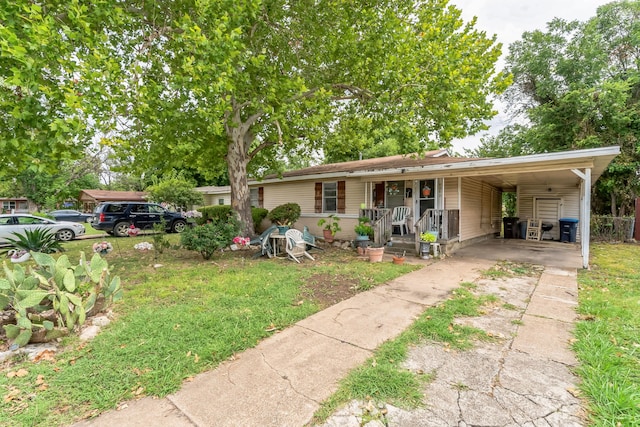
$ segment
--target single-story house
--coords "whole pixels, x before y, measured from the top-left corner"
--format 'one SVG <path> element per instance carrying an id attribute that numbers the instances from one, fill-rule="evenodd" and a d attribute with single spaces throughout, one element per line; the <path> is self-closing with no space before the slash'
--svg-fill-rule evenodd
<path id="1" fill-rule="evenodd" d="M 431 151 L 419 156 L 397 156 L 321 165 L 285 172 L 280 176 L 269 176 L 260 181 L 252 180 L 249 184 L 253 204 L 270 210 L 283 203 L 296 202 L 301 206 L 302 214 L 295 227 L 301 229 L 306 225 L 313 234 L 321 235 L 322 231 L 317 225 L 318 220 L 331 214 L 338 214 L 341 230 L 335 237 L 342 239 L 355 239 L 354 228 L 361 214 L 372 218 L 376 234 L 375 241 L 383 244 L 393 231 L 390 220 L 392 209 L 397 206 L 408 206 L 412 211 L 408 228 L 416 240 L 422 231 L 437 231 L 439 240 L 450 251 L 467 244 L 499 234 L 502 226 L 502 192 L 513 192 L 517 194 L 517 215 L 520 219 L 537 218 L 552 224 L 551 237 L 558 239 L 560 218 L 574 218 L 578 221 L 576 242 L 581 244 L 584 267 L 588 266 L 589 248 L 590 195 L 592 186 L 614 157 L 620 153 L 619 146 L 503 158 L 472 158 L 450 157 L 446 150 Z"/>
<path id="2" fill-rule="evenodd" d="M 121 191 L 99 190 L 81 190 L 79 198 L 80 203 L 84 212 L 93 212 L 94 208 L 101 202 L 114 201 L 146 201 L 147 193 L 138 191 Z"/>
<path id="3" fill-rule="evenodd" d="M 231 190 L 230 186 L 205 186 L 203 187 L 196 187 L 195 190 L 203 194 L 204 202 L 204 206 L 221 205 L 231 205 Z"/>
<path id="4" fill-rule="evenodd" d="M 1 213 L 28 213 L 33 211 L 37 208 L 35 204 L 25 197 L 15 197 L 11 198 L 0 198 L 0 201 L 2 209 Z"/>

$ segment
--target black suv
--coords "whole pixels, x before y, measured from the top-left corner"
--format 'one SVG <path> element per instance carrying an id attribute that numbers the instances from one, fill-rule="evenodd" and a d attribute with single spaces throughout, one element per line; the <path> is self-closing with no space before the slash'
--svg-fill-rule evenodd
<path id="1" fill-rule="evenodd" d="M 95 209 L 93 219 L 91 223 L 92 227 L 98 230 L 102 230 L 119 237 L 124 237 L 128 235 L 127 232 L 131 225 L 143 230 L 152 229 L 154 224 L 158 224 L 165 220 L 167 231 L 179 233 L 183 231 L 187 224 L 186 220 L 180 213 L 172 212 L 157 204 L 140 202 L 105 202 L 98 205 Z"/>

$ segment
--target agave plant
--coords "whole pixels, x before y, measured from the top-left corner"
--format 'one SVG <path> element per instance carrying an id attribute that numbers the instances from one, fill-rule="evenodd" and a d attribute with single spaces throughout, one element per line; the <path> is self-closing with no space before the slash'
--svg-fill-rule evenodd
<path id="1" fill-rule="evenodd" d="M 56 234 L 46 229 L 36 229 L 32 230 L 25 230 L 24 233 L 11 233 L 16 237 L 6 239 L 13 249 L 22 250 L 28 252 L 39 252 L 48 254 L 58 252 L 63 252 L 64 250 L 60 242 L 56 238 Z"/>

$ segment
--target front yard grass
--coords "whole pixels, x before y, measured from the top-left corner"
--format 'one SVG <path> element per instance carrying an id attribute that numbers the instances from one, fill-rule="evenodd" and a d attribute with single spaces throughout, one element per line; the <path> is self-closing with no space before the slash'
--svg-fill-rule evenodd
<path id="1" fill-rule="evenodd" d="M 261 340 L 316 312 L 338 295 L 342 298 L 359 291 L 370 288 L 413 270 L 416 266 L 387 263 L 372 264 L 358 259 L 353 252 L 329 248 L 326 252 L 315 253 L 316 260 L 299 265 L 285 259 L 251 259 L 254 251 L 224 252 L 205 262 L 196 252 L 168 249 L 156 258 L 154 252 L 142 253 L 133 249 L 134 244 L 146 239 L 142 237 L 110 239 L 115 249 L 106 256 L 115 273 L 120 275 L 125 292 L 123 300 L 112 307 L 116 319 L 90 342 L 82 343 L 74 336 L 63 340 L 63 350 L 36 363 L 17 359 L 5 363 L 0 380 L 1 402 L 0 425 L 56 425 L 67 424 L 81 417 L 114 408 L 122 401 L 147 395 L 164 396 L 179 389 L 182 382 L 199 373 L 213 368 L 236 353 L 254 346 Z M 70 259 L 77 261 L 80 249 L 90 256 L 93 239 L 64 244 Z M 179 236 L 169 235 L 172 241 L 177 244 Z"/>
<path id="2" fill-rule="evenodd" d="M 576 326 L 574 349 L 580 362 L 577 372 L 582 379 L 581 390 L 589 406 L 591 426 L 640 426 L 640 246 L 628 244 L 592 244 L 591 271 L 582 271 L 579 276 L 579 314 L 581 319 Z"/>

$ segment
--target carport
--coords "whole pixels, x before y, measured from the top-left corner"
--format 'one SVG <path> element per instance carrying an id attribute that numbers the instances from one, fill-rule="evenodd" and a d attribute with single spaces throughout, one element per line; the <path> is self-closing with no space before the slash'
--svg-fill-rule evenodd
<path id="1" fill-rule="evenodd" d="M 589 261 L 591 188 L 620 150 L 618 146 L 600 148 L 495 159 L 483 159 L 434 167 L 430 170 L 442 177 L 474 177 L 504 192 L 515 192 L 518 197 L 517 214 L 518 218 L 532 218 L 538 215 L 541 209 L 548 209 L 556 201 L 558 217 L 575 217 L 578 221 L 578 242 L 581 248 L 582 266 L 587 269 Z"/>

